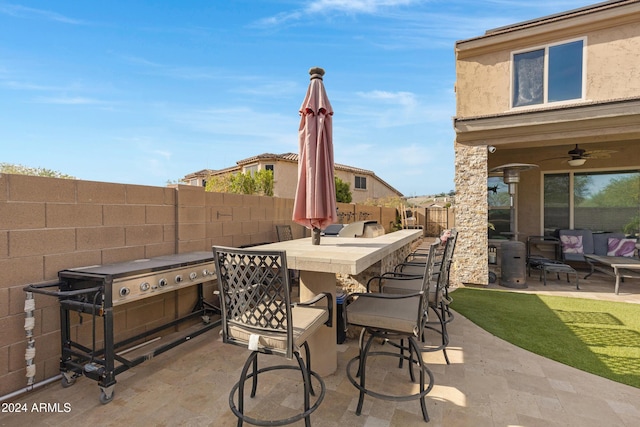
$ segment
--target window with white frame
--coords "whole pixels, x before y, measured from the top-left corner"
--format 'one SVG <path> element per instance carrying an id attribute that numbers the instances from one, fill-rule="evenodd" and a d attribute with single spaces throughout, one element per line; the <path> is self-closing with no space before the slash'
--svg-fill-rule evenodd
<path id="1" fill-rule="evenodd" d="M 366 177 L 360 176 L 355 176 L 355 183 L 354 188 L 357 189 L 361 189 L 366 190 L 367 186 L 366 185 Z"/>
<path id="2" fill-rule="evenodd" d="M 512 107 L 519 107 L 581 99 L 584 97 L 583 91 L 584 55 L 584 38 L 567 42 L 549 45 L 525 51 L 513 52 L 512 57 Z"/>
<path id="3" fill-rule="evenodd" d="M 258 171 L 258 164 L 254 164 L 252 165 L 246 166 L 242 169 L 244 169 L 244 173 L 248 173 L 252 175 Z"/>

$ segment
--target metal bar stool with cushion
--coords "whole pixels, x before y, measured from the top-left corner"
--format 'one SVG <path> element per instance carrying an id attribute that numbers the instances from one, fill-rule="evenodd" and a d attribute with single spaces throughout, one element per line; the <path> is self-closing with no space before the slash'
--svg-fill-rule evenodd
<path id="1" fill-rule="evenodd" d="M 278 241 L 284 241 L 293 240 L 292 230 L 290 225 L 276 225 L 276 229 Z"/>
<path id="2" fill-rule="evenodd" d="M 453 320 L 454 315 L 449 306 L 452 301 L 449 291 L 449 276 L 451 264 L 458 236 L 457 229 L 452 229 L 448 231 L 448 235 L 442 244 L 438 246 L 436 254 L 437 257 L 435 262 L 438 267 L 436 274 L 443 268 L 440 267 L 446 257 L 448 264 L 444 269 L 445 275 L 443 278 L 444 284 L 443 290 L 444 294 L 443 300 L 444 308 L 444 320 L 446 324 Z M 402 263 L 397 265 L 394 269 L 395 272 L 406 274 L 419 274 L 424 264 L 424 259 L 422 259 L 429 250 L 423 252 L 417 257 L 410 257 Z"/>
<path id="3" fill-rule="evenodd" d="M 421 286 L 416 292 L 399 294 L 377 293 L 355 293 L 350 296 L 355 300 L 346 307 L 346 319 L 348 324 L 363 327 L 360 339 L 360 353 L 347 363 L 347 375 L 350 381 L 359 391 L 359 399 L 356 411 L 357 416 L 361 414 L 365 394 L 384 400 L 397 401 L 420 400 L 422 414 L 425 421 L 429 421 L 425 398 L 434 385 L 433 375 L 423 361 L 418 340 L 428 319 L 428 296 L 431 271 L 427 271 L 423 275 Z M 413 370 L 414 364 L 420 367 L 419 388 L 415 392 L 415 386 L 408 384 L 407 394 L 402 395 L 382 393 L 381 390 L 375 392 L 367 382 L 368 371 L 367 364 L 371 357 L 386 356 L 397 358 L 399 354 L 383 351 L 372 351 L 372 346 L 376 337 L 385 341 L 408 339 L 409 351 L 408 357 L 401 351 L 401 359 L 409 361 L 411 381 L 415 381 Z M 401 280 L 407 279 L 389 277 L 385 283 Z M 358 361 L 358 370 L 354 377 L 352 366 Z M 426 269 L 433 268 L 433 261 L 426 264 Z M 379 365 L 370 369 L 381 370 Z M 380 385 L 379 379 L 372 382 Z M 368 333 L 369 338 L 364 342 Z"/>
<path id="4" fill-rule="evenodd" d="M 442 258 L 436 261 L 437 253 L 431 261 L 435 265 L 430 271 L 429 306 L 437 318 L 437 322 L 427 322 L 424 328 L 439 333 L 441 343 L 437 345 L 427 344 L 425 336 L 422 337 L 425 344 L 421 351 L 428 352 L 442 351 L 447 364 L 451 364 L 446 351 L 449 341 L 447 325 L 453 318 L 453 313 L 450 313 L 449 306 L 452 300 L 449 296 L 447 289 L 449 285 L 450 270 L 454 250 L 458 234 L 456 230 L 452 230 L 451 235 L 447 240 L 442 254 Z M 421 279 L 414 275 L 412 280 L 397 280 L 391 283 L 385 283 L 390 275 L 383 275 L 370 280 L 381 280 L 379 286 L 387 293 L 400 293 L 415 292 L 422 286 Z M 431 245 L 437 250 L 438 242 Z M 417 272 L 415 265 L 412 274 Z M 393 272 L 397 276 L 403 273 Z"/>
<path id="5" fill-rule="evenodd" d="M 257 425 L 282 425 L 305 419 L 305 425 L 310 426 L 310 414 L 318 408 L 325 395 L 325 385 L 319 375 L 312 371 L 310 353 L 306 340 L 323 325 L 331 325 L 333 301 L 330 294 L 322 293 L 309 301 L 292 305 L 290 301 L 290 284 L 285 253 L 280 251 L 268 251 L 253 249 L 241 249 L 213 246 L 222 315 L 222 342 L 247 348 L 251 351 L 241 372 L 240 380 L 232 387 L 229 398 L 230 408 L 238 418 L 238 427 L 245 421 Z M 252 379 L 250 397 L 255 397 L 258 378 L 260 373 L 281 369 L 300 370 L 303 387 L 304 407 L 300 413 L 278 420 L 265 420 L 254 418 L 244 413 L 245 385 L 247 380 Z M 269 366 L 258 369 L 258 357 L 259 353 L 282 356 L 290 360 L 295 357 L 297 365 L 283 365 Z M 312 386 L 312 376 L 320 386 L 320 391 L 312 404 L 310 396 L 316 396 Z M 305 353 L 305 361 L 299 354 L 303 348 Z M 318 304 L 321 300 L 325 300 L 326 305 Z"/>

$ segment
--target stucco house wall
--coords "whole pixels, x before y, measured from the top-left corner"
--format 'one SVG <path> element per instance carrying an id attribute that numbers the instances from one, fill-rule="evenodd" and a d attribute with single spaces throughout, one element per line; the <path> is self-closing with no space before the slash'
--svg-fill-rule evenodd
<path id="1" fill-rule="evenodd" d="M 511 31 L 488 31 L 483 38 L 459 42 L 456 51 L 456 92 L 457 96 L 456 117 L 482 116 L 504 113 L 510 111 L 511 77 L 511 56 L 513 51 L 525 50 L 576 38 L 586 38 L 586 101 L 599 101 L 627 98 L 640 95 L 640 70 L 637 66 L 637 54 L 640 50 L 640 27 L 637 23 L 637 11 L 621 9 L 616 11 L 607 11 L 596 23 L 592 15 L 579 16 L 569 23 L 565 20 L 556 20 L 550 23 Z M 610 84 L 617 81 L 625 84 Z"/>
<path id="2" fill-rule="evenodd" d="M 456 43 L 456 115 L 454 119 L 456 164 L 456 223 L 461 232 L 453 277 L 455 281 L 486 284 L 487 235 L 487 171 L 497 166 L 512 163 L 525 163 L 537 165 L 535 169 L 522 172 L 515 199 L 518 240 L 525 241 L 527 236 L 543 234 L 543 179 L 546 172 L 558 173 L 633 170 L 640 168 L 640 151 L 637 146 L 640 135 L 640 8 L 640 2 L 619 0 L 601 3 L 488 31 L 483 35 Z M 511 108 L 512 56 L 515 52 L 578 39 L 584 39 L 583 54 L 585 58 L 582 99 L 515 108 Z M 567 153 L 577 144 L 588 150 L 612 150 L 611 158 L 590 159 L 582 166 L 572 167 L 567 164 Z M 479 260 L 463 253 L 468 251 L 478 255 Z M 496 152 L 488 153 L 487 146 L 495 146 Z"/>

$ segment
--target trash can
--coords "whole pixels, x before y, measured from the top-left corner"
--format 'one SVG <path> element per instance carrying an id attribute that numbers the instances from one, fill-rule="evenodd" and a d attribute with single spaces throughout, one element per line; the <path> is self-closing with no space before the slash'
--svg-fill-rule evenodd
<path id="1" fill-rule="evenodd" d="M 337 344 L 343 344 L 346 338 L 346 315 L 345 311 L 346 299 L 347 295 L 343 293 L 336 293 L 336 303 L 337 311 L 336 315 L 337 321 L 336 329 L 337 333 Z"/>

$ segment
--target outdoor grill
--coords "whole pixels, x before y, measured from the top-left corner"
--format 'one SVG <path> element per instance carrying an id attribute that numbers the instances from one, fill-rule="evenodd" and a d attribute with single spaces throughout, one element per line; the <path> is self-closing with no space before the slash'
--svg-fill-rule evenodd
<path id="1" fill-rule="evenodd" d="M 193 252 L 105 265 L 98 265 L 61 270 L 58 274 L 58 281 L 26 286 L 25 291 L 58 297 L 60 305 L 61 352 L 60 367 L 63 387 L 71 386 L 79 376 L 84 375 L 98 382 L 101 391 L 100 400 L 104 404 L 112 401 L 116 375 L 209 330 L 218 325 L 220 321 L 212 321 L 210 316 L 220 310 L 204 300 L 203 283 L 215 280 L 213 252 Z M 197 299 L 192 311 L 187 315 L 118 342 L 114 338 L 114 307 L 165 293 L 183 289 L 197 285 Z M 75 341 L 72 335 L 70 316 L 72 312 L 91 315 L 93 323 L 91 343 Z M 158 338 L 161 332 L 199 316 L 202 320 L 168 336 Z M 157 342 L 162 344 L 149 349 L 145 345 Z M 102 337 L 98 337 L 96 331 L 102 324 Z M 96 343 L 102 338 L 103 348 L 98 348 Z"/>
<path id="2" fill-rule="evenodd" d="M 369 221 L 359 221 L 348 224 L 343 227 L 338 233 L 339 237 L 354 237 L 371 238 L 380 236 L 385 234 L 384 227 L 376 222 L 371 220 Z"/>

